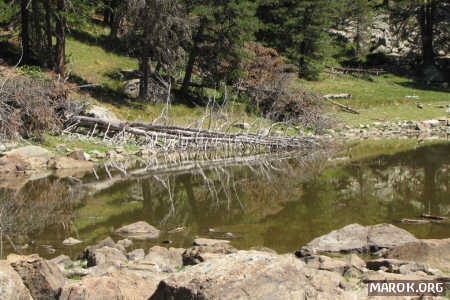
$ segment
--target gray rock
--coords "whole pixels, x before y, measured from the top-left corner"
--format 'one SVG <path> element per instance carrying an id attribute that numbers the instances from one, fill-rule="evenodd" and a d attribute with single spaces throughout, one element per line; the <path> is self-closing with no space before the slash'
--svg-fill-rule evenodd
<path id="1" fill-rule="evenodd" d="M 107 109 L 103 107 L 95 105 L 91 105 L 88 111 L 87 110 L 87 115 L 91 117 L 103 119 L 107 120 L 111 120 L 115 121 L 119 120 L 115 114 Z"/>
<path id="2" fill-rule="evenodd" d="M 92 262 L 96 260 L 93 258 L 95 250 L 105 247 L 115 248 L 121 252 L 125 255 L 126 251 L 124 247 L 120 245 L 118 245 L 110 238 L 112 237 L 107 237 L 107 238 L 99 242 L 98 244 L 91 246 L 86 247 L 80 257 L 82 259 Z"/>
<path id="3" fill-rule="evenodd" d="M 127 258 L 120 250 L 106 246 L 98 249 L 95 249 L 89 257 L 87 263 L 88 267 L 94 266 L 107 265 L 114 265 L 119 266 L 127 262 Z"/>
<path id="4" fill-rule="evenodd" d="M 112 300 L 147 300 L 152 295 L 156 288 L 156 282 L 149 281 L 134 275 L 123 272 L 113 271 L 101 277 L 86 277 L 79 281 L 73 281 L 69 282 L 63 287 L 61 295 L 58 299 L 61 300 L 101 300 L 105 299 Z"/>
<path id="5" fill-rule="evenodd" d="M 126 226 L 124 226 L 116 230 L 115 233 L 122 236 L 126 236 L 127 238 L 143 240 L 148 239 L 154 239 L 159 237 L 160 233 L 160 231 L 151 225 L 143 221 L 140 221 Z"/>
<path id="6" fill-rule="evenodd" d="M 193 244 L 196 246 L 209 246 L 222 244 L 226 244 L 231 243 L 227 240 L 210 239 L 206 238 L 198 238 L 196 239 L 195 239 Z"/>
<path id="7" fill-rule="evenodd" d="M 124 247 L 125 248 L 131 247 L 130 246 L 134 243 L 131 240 L 127 239 L 122 239 L 124 240 L 119 240 L 117 243 L 117 245 L 120 245 Z"/>
<path id="8" fill-rule="evenodd" d="M 70 237 L 66 239 L 62 242 L 65 245 L 76 245 L 81 243 L 83 242 L 79 240 L 71 237 Z"/>
<path id="9" fill-rule="evenodd" d="M 139 79 L 134 79 L 125 82 L 123 87 L 124 91 L 128 98 L 135 99 L 139 97 Z"/>
<path id="10" fill-rule="evenodd" d="M 388 251 L 386 255 L 388 258 L 401 260 L 414 261 L 419 263 L 423 263 L 432 268 L 436 268 L 446 272 L 450 271 L 450 237 L 449 239 L 445 239 L 437 240 L 439 239 L 419 240 L 414 242 L 408 243 L 394 247 Z"/>
<path id="11" fill-rule="evenodd" d="M 62 144 L 58 145 L 55 148 L 56 151 L 65 152 L 69 152 L 70 150 L 66 145 Z"/>
<path id="12" fill-rule="evenodd" d="M 390 248 L 410 242 L 418 241 L 415 237 L 405 230 L 389 224 L 380 224 L 372 226 L 364 226 L 357 224 L 350 224 L 338 230 L 335 230 L 323 236 L 317 238 L 313 240 L 296 252 L 296 255 L 300 257 L 306 256 L 305 254 L 309 253 L 322 252 L 335 253 L 339 252 L 344 253 L 372 251 L 376 251 L 381 248 Z"/>
<path id="13" fill-rule="evenodd" d="M 71 260 L 69 256 L 65 255 L 60 255 L 50 260 L 50 262 L 51 262 L 61 267 L 60 268 L 64 269 L 64 267 L 68 267 L 73 265 L 74 264 L 72 260 Z"/>
<path id="14" fill-rule="evenodd" d="M 0 263 L 0 300 L 33 300 L 29 291 L 22 281 L 21 277 L 17 274 L 15 270 L 10 266 L 8 262 L 2 260 Z"/>
<path id="15" fill-rule="evenodd" d="M 243 122 L 241 123 L 235 123 L 233 126 L 233 127 L 241 129 L 247 130 L 251 128 L 250 124 Z"/>
<path id="16" fill-rule="evenodd" d="M 90 150 L 90 154 L 95 156 L 95 157 L 99 159 L 102 159 L 106 158 L 106 153 L 95 150 L 91 151 Z"/>
<path id="17" fill-rule="evenodd" d="M 182 256 L 183 261 L 183 265 L 193 265 L 201 263 L 211 259 L 221 257 L 233 253 L 237 253 L 237 249 L 234 248 L 228 244 L 212 244 L 214 245 L 195 246 L 185 250 Z"/>
<path id="18" fill-rule="evenodd" d="M 47 169 L 47 164 L 49 160 L 55 157 L 55 154 L 41 147 L 35 146 L 28 146 L 19 148 L 6 152 L 4 152 L 2 157 L 0 157 L 0 165 L 2 165 L 0 172 L 14 172 L 19 171 L 32 170 Z"/>
<path id="19" fill-rule="evenodd" d="M 91 158 L 90 157 L 88 154 L 81 150 L 75 150 L 67 154 L 67 156 L 75 160 L 86 161 L 87 161 Z"/>
<path id="20" fill-rule="evenodd" d="M 377 224 L 379 225 L 368 226 L 368 235 L 367 239 L 368 245 L 372 251 L 377 251 L 382 248 L 390 248 L 411 242 L 415 242 L 419 240 L 407 231 L 390 224 Z"/>
<path id="21" fill-rule="evenodd" d="M 346 299 L 356 298 L 355 295 L 345 291 L 340 287 L 340 283 L 345 280 L 342 276 L 332 272 L 317 270 L 306 268 L 304 263 L 291 255 L 277 255 L 254 251 L 241 251 L 227 256 L 210 260 L 186 269 L 182 272 L 178 272 L 160 282 L 156 291 L 150 299 L 155 300 L 182 299 L 220 299 L 224 300 L 233 299 Z"/>
<path id="22" fill-rule="evenodd" d="M 145 257 L 145 253 L 144 249 L 135 249 L 127 254 L 128 259 L 131 261 L 139 260 L 144 258 Z"/>
<path id="23" fill-rule="evenodd" d="M 150 248 L 148 253 L 143 260 L 147 263 L 151 262 L 152 263 L 157 266 L 160 271 L 165 272 L 174 272 L 183 265 L 182 255 L 185 249 L 179 248 L 172 248 L 166 249 L 168 248 L 157 246 L 153 246 L 155 247 Z"/>
<path id="24" fill-rule="evenodd" d="M 7 259 L 11 266 L 17 273 L 21 277 L 23 282 L 28 289 L 31 295 L 34 300 L 40 300 L 57 299 L 65 282 L 65 278 L 64 275 L 54 263 L 47 261 L 35 254 L 28 256 L 9 255 Z"/>

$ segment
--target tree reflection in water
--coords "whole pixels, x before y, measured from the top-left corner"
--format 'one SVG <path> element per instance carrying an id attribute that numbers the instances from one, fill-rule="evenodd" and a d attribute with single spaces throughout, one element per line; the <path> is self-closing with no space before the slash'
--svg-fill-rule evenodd
<path id="1" fill-rule="evenodd" d="M 149 172 L 128 171 L 126 176 L 120 172 L 112 174 L 112 178 L 99 172 L 99 180 L 92 177 L 84 177 L 75 194 L 74 187 L 60 181 L 56 192 L 43 184 L 36 190 L 55 195 L 46 198 L 59 200 L 45 212 L 39 213 L 46 221 L 32 227 L 27 236 L 41 242 L 60 244 L 62 239 L 74 234 L 73 229 L 78 228 L 79 237 L 89 243 L 93 243 L 110 235 L 112 230 L 120 226 L 143 220 L 162 229 L 161 239 L 137 243 L 136 247 L 147 247 L 170 239 L 174 246 L 186 247 L 190 245 L 194 236 L 207 236 L 217 238 L 229 238 L 228 232 L 233 233 L 232 244 L 239 248 L 248 248 L 259 245 L 269 247 L 281 252 L 293 251 L 303 244 L 318 236 L 351 223 L 359 223 L 365 225 L 387 222 L 403 227 L 421 238 L 442 238 L 450 236 L 449 224 L 406 225 L 397 223 L 401 218 L 415 218 L 423 213 L 446 216 L 450 215 L 449 168 L 449 145 L 440 145 L 338 165 L 324 167 L 328 155 L 320 155 L 312 159 L 261 160 L 250 163 L 240 163 L 230 166 L 214 165 L 167 172 L 160 170 Z M 36 219 L 34 204 L 28 204 L 28 210 L 21 210 L 22 219 Z M 21 192 L 29 198 L 18 202 L 33 202 L 32 192 Z M 19 227 L 9 226 L 9 232 L 25 232 Z M 170 234 L 171 229 L 184 227 L 182 232 Z M 64 248 L 54 246 L 57 251 L 64 252 Z M 73 201 L 75 195 L 81 200 Z M 2 194 L 2 199 L 11 198 Z M 14 207 L 24 207 L 17 203 Z M 80 250 L 74 247 L 72 251 Z"/>

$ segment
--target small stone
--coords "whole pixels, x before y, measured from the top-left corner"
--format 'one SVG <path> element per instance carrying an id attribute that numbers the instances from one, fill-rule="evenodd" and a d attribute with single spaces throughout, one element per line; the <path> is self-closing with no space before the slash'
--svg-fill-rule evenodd
<path id="1" fill-rule="evenodd" d="M 115 151 L 120 154 L 124 153 L 125 151 L 126 150 L 122 147 L 119 147 L 115 148 Z"/>
<path id="2" fill-rule="evenodd" d="M 74 245 L 82 243 L 83 242 L 79 240 L 71 237 L 70 237 L 66 239 L 62 242 L 65 245 L 69 246 L 70 245 Z"/>
<path id="3" fill-rule="evenodd" d="M 134 223 L 120 228 L 115 231 L 115 233 L 121 235 L 129 237 L 127 238 L 138 239 L 151 239 L 158 238 L 160 234 L 160 231 L 151 225 L 143 221 L 139 221 L 139 222 Z"/>
<path id="4" fill-rule="evenodd" d="M 127 258 L 132 261 L 134 261 L 142 259 L 145 257 L 145 253 L 144 249 L 136 249 L 127 254 Z"/>
<path id="5" fill-rule="evenodd" d="M 235 123 L 233 126 L 233 127 L 241 129 L 247 130 L 251 128 L 250 124 L 244 122 L 242 123 Z"/>
<path id="6" fill-rule="evenodd" d="M 0 145 L 0 152 L 6 151 L 6 149 L 7 149 L 5 145 L 1 144 Z"/>
<path id="7" fill-rule="evenodd" d="M 94 150 L 90 151 L 90 154 L 95 156 L 95 157 L 99 159 L 102 159 L 106 158 L 106 154 L 97 150 Z"/>
<path id="8" fill-rule="evenodd" d="M 88 154 L 81 150 L 77 150 L 70 152 L 67 156 L 73 159 L 78 160 L 86 161 L 90 159 L 90 156 Z"/>
<path id="9" fill-rule="evenodd" d="M 126 248 L 132 245 L 134 243 L 131 240 L 127 239 L 121 239 L 123 240 L 119 240 L 117 243 L 117 245 L 120 245 L 124 247 L 125 248 Z"/>
<path id="10" fill-rule="evenodd" d="M 63 144 L 59 144 L 61 145 L 58 145 L 55 147 L 56 151 L 64 152 L 68 152 L 71 150 L 68 147 Z"/>
<path id="11" fill-rule="evenodd" d="M 417 106 L 419 109 L 423 109 L 423 105 L 419 103 L 418 102 Z"/>

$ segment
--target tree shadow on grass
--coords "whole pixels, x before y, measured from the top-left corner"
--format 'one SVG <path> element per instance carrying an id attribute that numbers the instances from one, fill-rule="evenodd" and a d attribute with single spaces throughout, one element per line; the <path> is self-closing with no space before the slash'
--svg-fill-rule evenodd
<path id="1" fill-rule="evenodd" d="M 80 42 L 88 45 L 101 47 L 103 49 L 108 52 L 111 52 L 119 55 L 128 56 L 128 49 L 126 43 L 120 39 L 116 39 L 112 42 L 109 37 L 105 35 L 96 36 L 88 32 L 80 30 L 71 30 L 70 37 L 71 37 Z"/>
<path id="2" fill-rule="evenodd" d="M 102 102 L 111 104 L 119 108 L 125 106 L 130 108 L 139 109 L 143 109 L 143 103 L 139 103 L 135 101 L 131 101 L 122 91 L 118 91 L 111 88 L 100 85 L 94 85 L 85 80 L 77 75 L 71 73 L 69 80 L 69 82 L 73 83 L 80 87 L 80 91 L 88 93 L 92 97 Z"/>
<path id="3" fill-rule="evenodd" d="M 450 94 L 450 88 L 445 88 L 440 84 L 431 84 L 429 85 L 423 82 L 411 81 L 407 82 L 394 82 L 395 84 L 408 88 L 417 90 L 428 91 L 441 92 Z"/>

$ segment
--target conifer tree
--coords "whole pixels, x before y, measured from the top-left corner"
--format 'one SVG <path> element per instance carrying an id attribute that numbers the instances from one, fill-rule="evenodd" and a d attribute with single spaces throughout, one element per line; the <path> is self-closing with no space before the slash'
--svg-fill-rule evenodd
<path id="1" fill-rule="evenodd" d="M 258 39 L 267 45 L 275 48 L 283 54 L 287 56 L 291 61 L 299 67 L 299 74 L 304 77 L 310 79 L 316 79 L 320 69 L 320 63 L 326 56 L 329 43 L 329 37 L 326 31 L 329 25 L 332 0 L 317 0 L 313 1 L 307 0 L 295 1 L 267 0 L 258 9 L 258 16 L 263 23 L 262 28 L 257 35 Z"/>
<path id="2" fill-rule="evenodd" d="M 245 43 L 253 40 L 253 35 L 257 28 L 257 20 L 255 16 L 256 8 L 256 4 L 251 1 L 243 0 L 197 0 L 193 1 L 187 1 L 191 15 L 195 23 L 192 41 L 187 45 L 187 49 L 189 56 L 186 68 L 183 82 L 182 91 L 186 92 L 190 84 L 194 66 L 196 66 L 204 78 L 214 82 L 225 81 L 231 81 L 240 75 L 240 63 L 242 58 L 245 53 L 243 47 Z"/>

